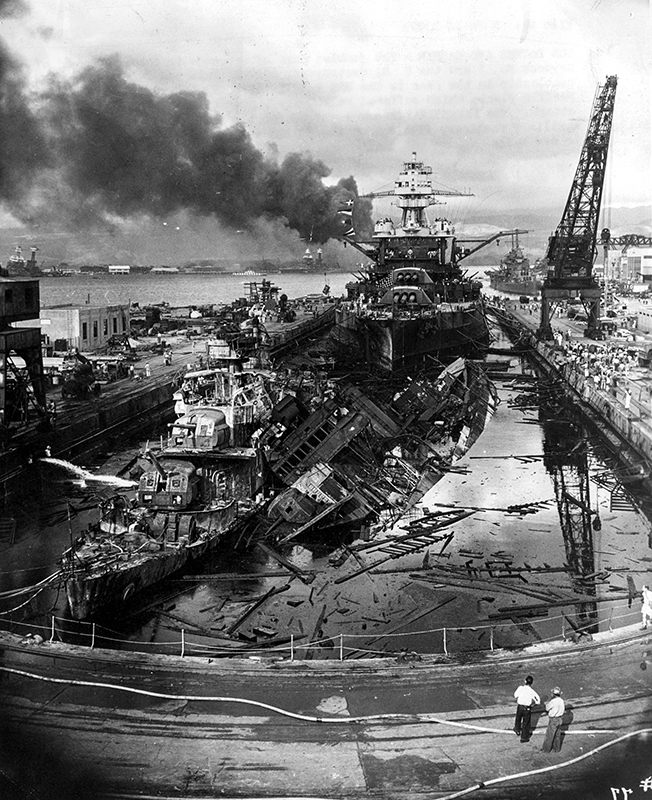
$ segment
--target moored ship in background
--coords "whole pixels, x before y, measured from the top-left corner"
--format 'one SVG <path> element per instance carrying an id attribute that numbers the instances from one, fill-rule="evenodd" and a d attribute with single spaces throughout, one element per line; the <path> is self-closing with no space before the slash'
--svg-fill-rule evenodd
<path id="1" fill-rule="evenodd" d="M 438 196 L 468 196 L 462 192 L 436 189 L 432 183 L 432 168 L 418 161 L 414 152 L 410 161 L 405 162 L 393 190 L 363 196 L 368 197 L 392 196 L 402 215 L 398 225 L 388 216 L 376 222 L 371 241 L 357 241 L 352 223 L 353 209 L 342 211 L 351 227 L 341 237 L 370 259 L 371 263 L 364 266 L 356 282 L 347 285 L 347 300 L 338 307 L 333 337 L 342 354 L 354 352 L 372 368 L 388 372 L 413 372 L 463 356 L 477 357 L 489 346 L 489 334 L 481 293 L 482 283 L 470 276 L 460 266 L 462 260 L 505 233 L 497 234 L 485 239 L 466 237 L 466 241 L 477 243 L 473 248 L 466 247 L 456 236 L 453 224 L 442 216 L 430 222 L 426 210 L 429 206 L 439 204 Z"/>
<path id="2" fill-rule="evenodd" d="M 539 293 L 542 285 L 542 280 L 536 264 L 532 266 L 519 243 L 517 230 L 512 237 L 512 246 L 510 250 L 502 260 L 499 268 L 488 272 L 491 288 L 497 291 L 522 295 L 535 296 Z"/>

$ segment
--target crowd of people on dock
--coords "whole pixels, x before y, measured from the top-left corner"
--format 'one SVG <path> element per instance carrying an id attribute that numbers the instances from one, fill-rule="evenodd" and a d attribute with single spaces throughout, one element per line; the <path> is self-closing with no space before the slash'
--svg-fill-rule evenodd
<path id="1" fill-rule="evenodd" d="M 555 335 L 557 345 L 570 365 L 583 373 L 585 381 L 593 382 L 595 388 L 615 394 L 619 381 L 627 379 L 634 368 L 639 366 L 639 354 L 637 350 L 619 345 L 608 343 L 587 342 L 572 338 L 569 333 L 563 334 L 558 331 Z M 626 386 L 625 391 L 626 395 L 625 399 L 627 404 L 629 390 Z"/>

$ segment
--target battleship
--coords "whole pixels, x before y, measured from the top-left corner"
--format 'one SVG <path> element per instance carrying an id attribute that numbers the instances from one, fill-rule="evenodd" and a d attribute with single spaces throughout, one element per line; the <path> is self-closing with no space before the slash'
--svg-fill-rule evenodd
<path id="1" fill-rule="evenodd" d="M 537 274 L 537 264 L 533 267 L 520 246 L 518 238 L 518 230 L 512 237 L 512 246 L 510 250 L 502 260 L 499 268 L 488 272 L 491 288 L 497 291 L 528 296 L 536 296 L 540 291 L 542 283 Z"/>
<path id="2" fill-rule="evenodd" d="M 355 282 L 347 284 L 347 297 L 337 310 L 333 339 L 342 354 L 356 353 L 369 367 L 385 372 L 412 372 L 454 360 L 459 356 L 478 357 L 489 347 L 489 334 L 481 292 L 482 283 L 462 269 L 461 261 L 507 232 L 502 232 L 486 238 L 465 237 L 465 242 L 456 237 L 454 224 L 442 217 L 429 221 L 427 207 L 441 204 L 438 196 L 470 196 L 466 193 L 435 188 L 432 181 L 432 168 L 419 161 L 413 152 L 411 160 L 405 162 L 393 190 L 374 193 L 362 197 L 392 197 L 402 216 L 398 225 L 388 216 L 375 223 L 371 241 L 358 241 L 352 222 L 354 201 L 340 212 L 347 227 L 341 238 L 371 260 L 361 268 Z M 473 241 L 474 247 L 463 246 Z"/>

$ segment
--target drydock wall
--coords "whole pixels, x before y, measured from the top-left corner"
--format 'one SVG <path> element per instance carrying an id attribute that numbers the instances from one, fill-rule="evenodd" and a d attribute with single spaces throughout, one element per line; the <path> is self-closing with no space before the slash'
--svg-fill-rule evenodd
<path id="1" fill-rule="evenodd" d="M 646 461 L 652 464 L 652 429 L 648 421 L 638 417 L 607 392 L 597 389 L 592 380 L 588 381 L 579 369 L 565 360 L 563 353 L 553 345 L 545 342 L 537 342 L 535 348 L 540 366 L 551 376 L 561 378 L 582 400 L 590 408 L 637 452 Z"/>
<path id="2" fill-rule="evenodd" d="M 95 400 L 62 403 L 51 425 L 36 424 L 14 436 L 0 455 L 0 481 L 6 493 L 12 491 L 12 483 L 33 460 L 43 455 L 47 447 L 54 456 L 69 458 L 90 452 L 113 437 L 128 435 L 140 428 L 145 429 L 173 414 L 172 395 L 176 386 L 174 378 L 171 374 L 144 382 L 133 383 L 122 381 L 112 386 Z"/>

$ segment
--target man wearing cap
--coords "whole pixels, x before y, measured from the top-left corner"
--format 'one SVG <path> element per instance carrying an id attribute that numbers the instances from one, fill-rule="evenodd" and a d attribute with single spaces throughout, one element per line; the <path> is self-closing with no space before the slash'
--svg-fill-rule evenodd
<path id="1" fill-rule="evenodd" d="M 548 725 L 544 741 L 542 747 L 542 752 L 560 751 L 561 747 L 561 727 L 565 710 L 565 703 L 561 696 L 561 691 L 559 687 L 552 688 L 552 696 L 550 700 L 544 704 L 548 715 Z"/>
<path id="2" fill-rule="evenodd" d="M 540 703 L 540 696 L 532 689 L 533 677 L 529 674 L 525 679 L 524 683 L 515 689 L 514 696 L 517 701 L 517 707 L 514 725 L 514 732 L 521 737 L 519 741 L 524 742 L 530 741 L 531 733 L 530 727 L 532 706 L 536 705 Z"/>

